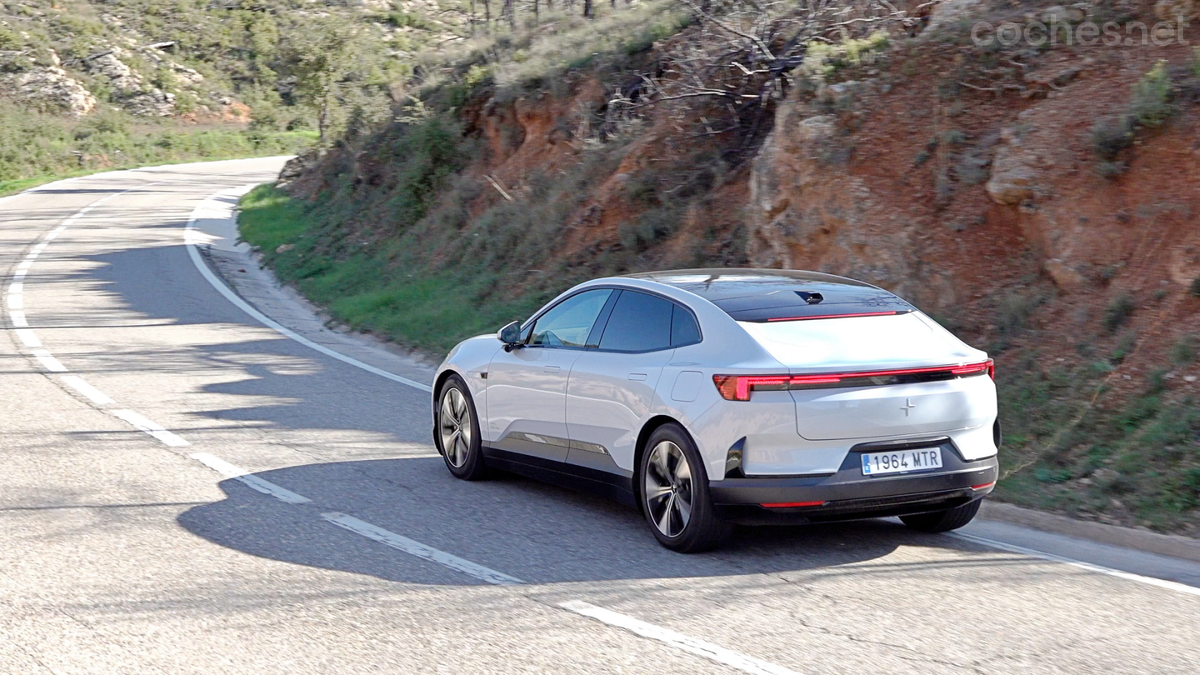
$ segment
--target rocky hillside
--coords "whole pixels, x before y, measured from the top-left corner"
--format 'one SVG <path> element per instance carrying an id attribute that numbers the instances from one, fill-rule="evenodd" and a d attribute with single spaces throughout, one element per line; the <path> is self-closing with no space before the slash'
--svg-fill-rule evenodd
<path id="1" fill-rule="evenodd" d="M 403 85 L 417 64 L 413 50 L 461 30 L 463 21 L 430 19 L 421 12 L 433 6 L 420 0 L 397 3 L 386 0 L 353 3 L 283 0 L 221 2 L 142 0 L 6 0 L 0 3 L 0 183 L 73 171 L 195 158 L 293 151 L 312 144 L 314 137 L 329 144 L 353 124 L 371 124 L 387 119 L 392 104 L 404 98 Z"/>
<path id="2" fill-rule="evenodd" d="M 864 279 L 900 293 L 997 359 L 1006 440 L 1000 497 L 1095 519 L 1195 534 L 1200 526 L 1200 151 L 1200 57 L 1187 41 L 1163 37 L 1192 4 L 1104 1 L 1063 6 L 1042 2 L 954 0 L 932 7 L 915 4 L 904 20 L 801 51 L 762 28 L 773 66 L 686 70 L 712 55 L 740 19 L 735 15 L 692 15 L 684 32 L 573 65 L 550 78 L 498 82 L 506 63 L 480 60 L 460 71 L 475 74 L 428 91 L 429 116 L 395 124 L 290 167 L 284 191 L 260 189 L 246 203 L 245 231 L 283 275 L 351 324 L 433 351 L 518 316 L 572 283 L 594 275 L 673 267 L 740 265 L 812 269 Z M 981 44 L 972 37 L 980 22 L 1068 26 L 1075 38 L 1084 23 L 1155 26 L 1157 41 Z M 719 96 L 686 95 L 706 88 Z"/>

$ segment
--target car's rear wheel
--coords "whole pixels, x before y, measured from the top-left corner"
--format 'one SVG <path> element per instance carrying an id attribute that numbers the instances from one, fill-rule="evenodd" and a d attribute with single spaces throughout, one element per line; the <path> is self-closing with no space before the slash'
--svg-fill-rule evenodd
<path id="1" fill-rule="evenodd" d="M 639 468 L 639 478 L 641 506 L 652 533 L 663 546 L 679 552 L 690 553 L 708 550 L 720 544 L 732 530 L 732 525 L 718 518 L 712 503 L 705 469 L 698 452 L 687 433 L 678 424 L 668 423 L 655 430 L 648 439 Z"/>
<path id="2" fill-rule="evenodd" d="M 902 522 L 908 527 L 915 530 L 934 533 L 951 531 L 965 526 L 973 519 L 980 509 L 983 499 L 977 499 L 966 504 L 949 509 L 927 513 L 911 515 L 901 517 Z"/>
<path id="3" fill-rule="evenodd" d="M 465 480 L 477 480 L 485 477 L 486 469 L 482 455 L 479 423 L 472 397 L 464 381 L 458 375 L 450 375 L 440 387 L 436 416 L 435 441 L 452 475 Z"/>

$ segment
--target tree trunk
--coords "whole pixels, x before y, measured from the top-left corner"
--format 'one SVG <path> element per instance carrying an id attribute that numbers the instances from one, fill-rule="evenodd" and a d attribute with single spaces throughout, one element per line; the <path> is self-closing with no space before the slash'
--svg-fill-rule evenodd
<path id="1" fill-rule="evenodd" d="M 584 0 L 583 11 L 583 16 L 586 18 L 593 18 L 593 0 Z"/>

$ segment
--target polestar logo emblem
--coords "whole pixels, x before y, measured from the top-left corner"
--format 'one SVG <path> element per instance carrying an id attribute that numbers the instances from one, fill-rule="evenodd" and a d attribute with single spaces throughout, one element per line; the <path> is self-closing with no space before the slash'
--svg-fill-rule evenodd
<path id="1" fill-rule="evenodd" d="M 904 412 L 907 418 L 909 416 L 909 412 L 917 406 L 911 403 L 911 399 L 906 398 L 906 405 L 901 408 Z"/>

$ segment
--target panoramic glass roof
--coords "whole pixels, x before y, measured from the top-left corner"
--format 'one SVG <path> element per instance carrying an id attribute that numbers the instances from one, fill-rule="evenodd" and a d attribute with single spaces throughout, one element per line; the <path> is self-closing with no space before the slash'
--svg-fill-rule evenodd
<path id="1" fill-rule="evenodd" d="M 712 302 L 736 320 L 756 322 L 814 319 L 850 316 L 891 314 L 910 312 L 915 308 L 892 293 L 865 283 L 837 276 L 807 271 L 759 269 L 694 269 L 643 273 L 628 276 L 681 288 L 701 296 Z"/>

